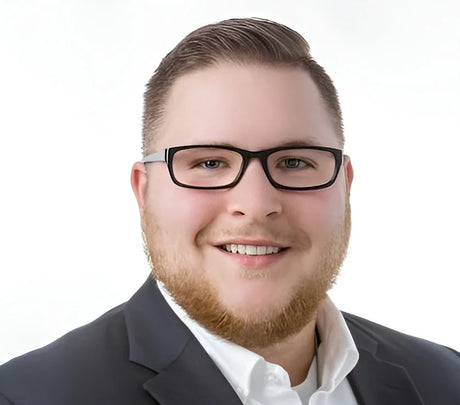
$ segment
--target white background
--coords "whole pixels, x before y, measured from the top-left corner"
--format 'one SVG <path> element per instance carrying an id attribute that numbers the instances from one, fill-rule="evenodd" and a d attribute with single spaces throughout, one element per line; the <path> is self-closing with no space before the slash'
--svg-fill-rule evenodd
<path id="1" fill-rule="evenodd" d="M 401 0 L 235 1 L 71 0 L 0 0 L 0 362 L 45 344 L 131 297 L 150 272 L 142 253 L 137 206 L 128 181 L 133 161 L 139 159 L 143 87 L 164 55 L 190 31 L 202 25 L 227 18 L 256 16 L 274 19 L 299 31 L 310 43 L 314 57 L 328 70 L 338 88 L 344 112 L 347 142 L 346 152 L 352 156 L 356 175 L 352 190 L 353 228 L 350 253 L 332 295 L 339 307 L 396 329 L 460 349 L 460 329 L 458 319 L 460 217 L 459 174 L 460 15 L 456 0 L 420 1 Z"/>

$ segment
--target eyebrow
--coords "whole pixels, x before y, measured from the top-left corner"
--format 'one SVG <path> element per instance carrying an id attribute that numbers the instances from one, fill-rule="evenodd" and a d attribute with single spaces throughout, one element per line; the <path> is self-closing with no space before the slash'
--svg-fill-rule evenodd
<path id="1" fill-rule="evenodd" d="M 301 147 L 316 146 L 320 146 L 321 142 L 320 143 L 317 139 L 311 138 L 313 139 L 308 139 L 300 141 L 299 140 L 289 141 L 284 142 L 278 146 L 295 147 Z"/>
<path id="2" fill-rule="evenodd" d="M 323 146 L 317 139 L 311 138 L 313 139 L 308 139 L 300 141 L 301 140 L 295 140 L 289 141 L 289 140 L 276 145 L 276 146 L 273 147 L 302 147 L 319 146 Z M 207 144 L 208 145 L 229 147 L 236 147 L 235 144 L 230 143 L 226 142 L 218 142 L 212 141 L 205 144 Z"/>

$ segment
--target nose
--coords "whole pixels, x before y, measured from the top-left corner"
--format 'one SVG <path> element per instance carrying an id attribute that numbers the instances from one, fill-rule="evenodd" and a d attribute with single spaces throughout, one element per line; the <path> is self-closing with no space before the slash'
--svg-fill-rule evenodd
<path id="1" fill-rule="evenodd" d="M 237 216 L 244 216 L 256 220 L 263 220 L 270 216 L 275 216 L 282 212 L 282 195 L 283 191 L 272 186 L 267 177 L 258 159 L 253 159 L 249 164 L 245 172 L 237 185 L 229 190 L 228 201 L 228 209 L 231 214 Z"/>

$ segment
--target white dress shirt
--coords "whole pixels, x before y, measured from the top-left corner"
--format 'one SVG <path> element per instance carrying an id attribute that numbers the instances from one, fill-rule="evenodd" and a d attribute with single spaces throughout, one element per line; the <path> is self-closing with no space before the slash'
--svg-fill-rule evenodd
<path id="1" fill-rule="evenodd" d="M 356 364 L 358 360 L 358 352 L 344 319 L 342 315 L 328 297 L 321 305 L 318 312 L 316 325 L 321 341 L 306 378 L 299 386 L 291 387 L 289 376 L 281 366 L 266 361 L 259 355 L 211 333 L 187 315 L 184 309 L 175 302 L 161 283 L 158 283 L 161 292 L 172 309 L 191 331 L 232 386 L 245 405 L 357 405 L 356 400 L 346 377 Z"/>

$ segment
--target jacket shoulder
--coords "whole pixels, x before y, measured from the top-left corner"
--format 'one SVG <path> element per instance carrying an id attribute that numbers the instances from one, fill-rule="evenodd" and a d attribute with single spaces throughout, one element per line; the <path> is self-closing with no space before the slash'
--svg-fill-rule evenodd
<path id="1" fill-rule="evenodd" d="M 432 342 L 424 339 L 405 334 L 390 328 L 352 314 L 342 312 L 343 315 L 352 333 L 353 337 L 357 337 L 359 341 L 367 338 L 372 340 L 383 346 L 387 353 L 397 357 L 401 356 L 406 356 L 412 353 L 416 353 L 420 356 L 420 351 L 425 352 L 428 356 L 433 355 L 441 360 L 452 361 L 458 365 L 460 360 L 460 354 L 453 349 Z"/>
<path id="2" fill-rule="evenodd" d="M 368 358 L 372 358 L 376 361 L 381 361 L 392 364 L 405 369 L 424 399 L 433 398 L 433 402 L 427 399 L 427 403 L 451 403 L 440 401 L 436 402 L 435 398 L 445 397 L 449 398 L 454 397 L 460 400 L 460 389 L 458 384 L 460 376 L 460 353 L 450 348 L 419 338 L 402 333 L 349 313 L 342 313 L 345 319 L 355 342 L 359 352 Z"/>
<path id="3" fill-rule="evenodd" d="M 11 360 L 0 367 L 0 404 L 6 403 L 2 395 L 15 403 L 35 403 L 51 405 L 56 404 L 98 403 L 95 385 L 100 392 L 106 391 L 103 397 L 108 398 L 118 395 L 111 403 L 119 403 L 124 394 L 116 391 L 121 379 L 125 377 L 129 379 L 139 377 L 141 381 L 145 381 L 146 370 L 138 370 L 138 366 L 128 361 L 128 341 L 125 320 L 123 311 L 124 304 L 111 310 L 94 321 L 68 333 L 49 345 Z"/>

